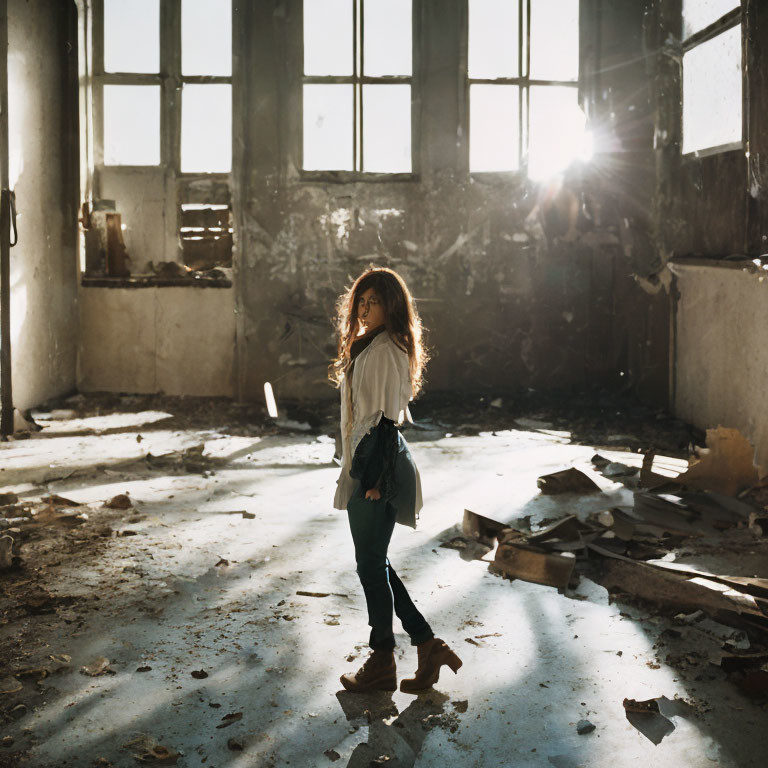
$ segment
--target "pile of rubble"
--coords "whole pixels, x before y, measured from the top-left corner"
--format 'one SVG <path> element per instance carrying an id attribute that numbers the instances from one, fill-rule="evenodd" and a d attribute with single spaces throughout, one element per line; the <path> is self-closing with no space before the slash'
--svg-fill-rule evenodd
<path id="1" fill-rule="evenodd" d="M 768 553 L 768 509 L 758 502 L 765 489 L 752 462 L 753 449 L 737 431 L 721 429 L 708 432 L 708 446 L 691 465 L 673 457 L 642 456 L 642 466 L 613 462 L 596 453 L 586 473 L 574 467 L 538 478 L 539 489 L 546 494 L 571 494 L 562 497 L 566 510 L 569 497 L 603 492 L 589 473 L 619 481 L 633 491 L 633 506 L 614 507 L 580 516 L 568 513 L 534 530 L 520 522 L 508 524 L 464 510 L 463 536 L 488 548 L 482 559 L 490 561 L 490 570 L 505 577 L 547 585 L 566 593 L 584 572 L 612 594 L 649 601 L 676 618 L 679 624 L 690 624 L 705 618 L 739 631 L 742 642 L 726 641 L 717 661 L 748 693 L 768 695 L 768 565 L 762 574 L 729 575 L 746 569 L 746 553 L 759 556 L 753 562 L 767 562 L 759 553 Z M 696 559 L 724 562 L 733 571 L 717 572 L 695 566 Z"/>

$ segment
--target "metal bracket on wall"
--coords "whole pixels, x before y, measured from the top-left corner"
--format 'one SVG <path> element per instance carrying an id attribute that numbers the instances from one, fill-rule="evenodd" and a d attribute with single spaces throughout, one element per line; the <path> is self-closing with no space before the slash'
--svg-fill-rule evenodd
<path id="1" fill-rule="evenodd" d="M 9 241 L 10 247 L 14 247 L 18 242 L 18 233 L 16 221 L 17 216 L 16 205 L 15 191 L 11 190 L 8 190 L 10 209 L 10 229 L 12 230 L 13 234 Z"/>

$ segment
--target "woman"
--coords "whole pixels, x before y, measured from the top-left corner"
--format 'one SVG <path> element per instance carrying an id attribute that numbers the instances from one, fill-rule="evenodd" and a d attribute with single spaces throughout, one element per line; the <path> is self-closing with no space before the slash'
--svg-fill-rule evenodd
<path id="1" fill-rule="evenodd" d="M 387 559 L 387 550 L 396 522 L 414 527 L 422 504 L 420 478 L 407 445 L 397 427 L 403 420 L 410 399 L 421 390 L 423 368 L 427 358 L 421 339 L 421 323 L 410 292 L 401 277 L 389 268 L 372 268 L 362 274 L 337 303 L 338 353 L 330 376 L 341 389 L 342 468 L 333 505 L 338 509 L 347 509 L 357 567 L 366 600 L 371 629 L 369 643 L 372 653 L 358 672 L 341 675 L 341 683 L 348 691 L 395 690 L 397 686 L 392 623 L 393 608 L 417 649 L 418 667 L 413 678 L 401 680 L 400 691 L 413 694 L 431 687 L 438 680 L 440 669 L 446 663 L 455 673 L 463 662 L 432 631 Z"/>

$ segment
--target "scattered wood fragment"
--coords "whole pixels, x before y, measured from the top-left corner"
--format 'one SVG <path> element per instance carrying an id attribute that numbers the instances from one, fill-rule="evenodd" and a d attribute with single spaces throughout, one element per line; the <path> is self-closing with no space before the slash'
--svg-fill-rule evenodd
<path id="1" fill-rule="evenodd" d="M 349 594 L 343 593 L 336 593 L 314 592 L 302 590 L 297 590 L 295 594 L 299 596 L 304 596 L 311 597 L 322 598 L 330 596 L 335 596 L 347 598 Z"/>
<path id="2" fill-rule="evenodd" d="M 243 715 L 243 712 L 237 712 L 235 713 L 230 713 L 226 715 L 222 718 L 222 722 L 215 727 L 218 729 L 226 728 L 227 727 L 242 719 Z"/>
<path id="3" fill-rule="evenodd" d="M 48 504 L 58 506 L 77 507 L 82 505 L 81 503 L 55 494 L 47 496 L 41 498 L 42 501 Z"/>
<path id="4" fill-rule="evenodd" d="M 573 468 L 572 468 L 541 476 L 537 480 L 537 485 L 543 494 L 582 493 L 599 492 L 601 489 L 595 482 L 584 473 L 577 469 Z"/>
<path id="5" fill-rule="evenodd" d="M 131 508 L 133 505 L 132 501 L 127 494 L 119 494 L 104 503 L 105 507 L 113 509 L 124 510 Z"/>
<path id="6" fill-rule="evenodd" d="M 465 509 L 462 524 L 462 533 L 468 538 L 476 540 L 489 546 L 493 546 L 496 538 L 501 531 L 505 528 L 504 524 L 498 522 Z"/>
<path id="7" fill-rule="evenodd" d="M 574 568 L 576 559 L 572 553 L 554 553 L 529 545 L 519 531 L 507 529 L 499 536 L 499 543 L 494 560 L 490 567 L 494 571 L 509 577 L 540 584 L 556 587 L 561 590 L 566 590 Z"/>
<path id="8" fill-rule="evenodd" d="M 111 674 L 115 674 L 114 670 L 110 669 L 110 661 L 105 657 L 98 657 L 90 664 L 82 666 L 80 670 L 81 673 L 93 677 L 102 675 L 107 673 Z"/>
<path id="9" fill-rule="evenodd" d="M 222 513 L 228 515 L 241 515 L 243 519 L 254 519 L 257 517 L 254 513 L 244 510 L 228 510 Z"/>
<path id="10" fill-rule="evenodd" d="M 628 698 L 623 699 L 623 706 L 626 712 L 645 713 L 659 713 L 659 705 L 657 699 L 652 699 L 640 701 Z"/>

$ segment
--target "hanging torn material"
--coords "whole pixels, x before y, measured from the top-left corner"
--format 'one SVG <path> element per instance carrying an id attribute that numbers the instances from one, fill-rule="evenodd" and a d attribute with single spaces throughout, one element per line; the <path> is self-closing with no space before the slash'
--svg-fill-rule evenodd
<path id="1" fill-rule="evenodd" d="M 678 477 L 677 482 L 688 487 L 734 495 L 757 484 L 759 480 L 758 470 L 754 463 L 754 448 L 747 439 L 738 430 L 718 426 L 717 428 L 707 430 L 706 437 L 707 448 L 700 450 L 700 459 L 689 467 L 688 471 Z"/>

